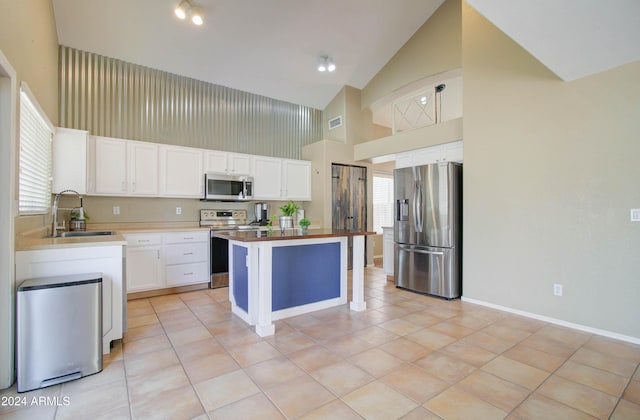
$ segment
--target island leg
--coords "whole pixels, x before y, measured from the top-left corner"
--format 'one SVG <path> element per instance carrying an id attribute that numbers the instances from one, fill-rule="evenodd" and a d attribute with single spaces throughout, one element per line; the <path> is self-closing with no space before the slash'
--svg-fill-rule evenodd
<path id="1" fill-rule="evenodd" d="M 256 325 L 256 333 L 262 337 L 273 335 L 275 332 L 275 326 L 272 322 L 272 247 L 270 242 L 266 242 L 259 245 L 259 258 L 258 269 L 259 273 L 258 290 L 258 317 Z"/>
<path id="2" fill-rule="evenodd" d="M 366 310 L 366 303 L 364 300 L 364 235 L 353 236 L 353 252 L 352 275 L 352 300 L 350 303 L 350 309 L 356 311 L 362 311 Z"/>

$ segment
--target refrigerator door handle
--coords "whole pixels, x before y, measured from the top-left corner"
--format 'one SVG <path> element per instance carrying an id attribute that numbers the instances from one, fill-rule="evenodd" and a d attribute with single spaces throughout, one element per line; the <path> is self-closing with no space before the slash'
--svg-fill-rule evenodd
<path id="1" fill-rule="evenodd" d="M 420 232 L 418 221 L 418 212 L 417 197 L 419 188 L 418 187 L 418 182 L 416 181 L 415 180 L 414 187 L 412 203 L 413 207 L 412 219 L 414 227 L 414 231 L 416 232 Z"/>
<path id="2" fill-rule="evenodd" d="M 444 256 L 444 252 L 440 251 L 431 251 L 413 248 L 404 248 L 401 250 L 405 251 L 415 253 L 431 255 L 435 255 Z"/>
<path id="3" fill-rule="evenodd" d="M 416 220 L 416 231 L 422 233 L 423 221 L 422 212 L 424 211 L 422 199 L 422 186 L 416 183 L 416 200 L 414 200 L 414 212 Z"/>

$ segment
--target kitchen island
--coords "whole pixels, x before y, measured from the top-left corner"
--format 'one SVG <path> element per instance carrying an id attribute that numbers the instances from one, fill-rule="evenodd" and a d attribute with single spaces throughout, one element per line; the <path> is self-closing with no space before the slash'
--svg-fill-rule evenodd
<path id="1" fill-rule="evenodd" d="M 364 298 L 364 237 L 376 232 L 321 229 L 313 229 L 304 234 L 298 229 L 288 229 L 283 232 L 275 230 L 271 231 L 216 231 L 212 235 L 229 240 L 229 297 L 233 313 L 251 325 L 255 325 L 256 333 L 261 336 L 273 335 L 275 331 L 273 321 L 347 303 L 347 238 L 353 236 L 352 293 L 351 310 L 362 311 L 366 309 Z"/>

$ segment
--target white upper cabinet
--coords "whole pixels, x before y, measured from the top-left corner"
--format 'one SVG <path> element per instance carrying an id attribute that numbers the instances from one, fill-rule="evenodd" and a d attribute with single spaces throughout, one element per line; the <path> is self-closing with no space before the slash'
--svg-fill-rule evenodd
<path id="1" fill-rule="evenodd" d="M 457 141 L 427 148 L 400 153 L 396 155 L 396 169 L 399 168 L 424 165 L 433 163 L 453 161 L 454 162 L 463 162 L 463 141 Z"/>
<path id="2" fill-rule="evenodd" d="M 311 200 L 311 164 L 307 161 L 275 158 L 258 156 L 254 156 L 253 163 L 254 191 L 254 199 L 291 200 Z"/>
<path id="3" fill-rule="evenodd" d="M 283 192 L 284 199 L 311 201 L 311 164 L 309 161 L 293 160 L 285 159 L 283 162 L 283 172 L 282 176 Z"/>
<path id="4" fill-rule="evenodd" d="M 87 131 L 62 128 L 57 127 L 53 143 L 53 187 L 52 192 L 57 193 L 61 191 L 69 189 L 74 190 L 81 194 L 87 194 L 87 146 L 89 135 Z"/>
<path id="5" fill-rule="evenodd" d="M 94 149 L 91 157 L 95 159 L 94 170 L 94 193 L 100 195 L 127 195 L 127 142 L 124 140 L 102 137 L 94 137 Z"/>
<path id="6" fill-rule="evenodd" d="M 463 141 L 454 142 L 445 144 L 441 146 L 441 161 L 450 161 L 462 163 L 463 161 Z"/>
<path id="7" fill-rule="evenodd" d="M 251 160 L 251 156 L 249 155 L 233 153 L 228 153 L 228 164 L 229 170 L 231 174 L 244 175 L 252 175 Z"/>
<path id="8" fill-rule="evenodd" d="M 202 198 L 204 193 L 203 180 L 204 180 L 203 159 L 203 150 L 194 148 L 174 146 L 166 146 L 160 146 L 160 168 L 159 172 L 160 176 L 160 195 L 167 197 L 183 197 Z"/>
<path id="9" fill-rule="evenodd" d="M 227 152 L 217 151 L 205 151 L 205 172 L 210 172 L 227 173 Z"/>
<path id="10" fill-rule="evenodd" d="M 205 172 L 213 172 L 224 173 L 232 175 L 252 175 L 251 155 L 225 152 L 219 151 L 205 151 Z"/>
<path id="11" fill-rule="evenodd" d="M 149 195 L 153 196 L 158 194 L 158 145 L 150 143 L 138 142 L 128 142 L 129 170 L 129 191 L 130 195 L 143 196 Z"/>
<path id="12" fill-rule="evenodd" d="M 253 189 L 254 199 L 273 199 L 277 200 L 282 198 L 282 159 L 259 156 L 255 156 L 253 160 L 253 174 L 254 180 Z"/>
<path id="13" fill-rule="evenodd" d="M 75 189 L 81 193 L 114 196 L 141 196 L 202 198 L 204 193 L 204 172 L 225 173 L 231 175 L 248 175 L 254 177 L 253 194 L 255 200 L 311 200 L 311 165 L 309 161 L 287 159 L 176 146 L 88 135 L 87 152 L 82 151 L 82 137 L 87 137 L 88 133 L 70 129 L 55 152 L 64 162 L 57 164 L 58 169 L 69 171 L 55 176 L 54 184 L 61 189 Z M 71 165 L 64 156 L 76 156 Z M 73 165 L 78 161 L 78 169 Z M 83 181 L 82 174 L 87 175 Z M 83 154 L 86 160 L 80 159 Z"/>
<path id="14" fill-rule="evenodd" d="M 154 196 L 158 194 L 158 146 L 152 143 L 136 142 L 96 136 L 90 148 L 90 159 L 94 166 L 93 181 L 90 193 L 98 195 L 121 195 L 144 196 Z"/>
<path id="15" fill-rule="evenodd" d="M 441 159 L 441 150 L 440 146 L 436 146 L 415 151 L 410 154 L 412 158 L 412 162 L 411 166 L 416 166 L 439 162 Z"/>

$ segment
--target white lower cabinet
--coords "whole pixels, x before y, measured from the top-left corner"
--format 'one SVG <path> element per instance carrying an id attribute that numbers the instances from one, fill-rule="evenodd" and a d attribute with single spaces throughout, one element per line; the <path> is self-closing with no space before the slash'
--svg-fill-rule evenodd
<path id="1" fill-rule="evenodd" d="M 127 239 L 126 264 L 127 292 L 137 292 L 150 290 L 164 287 L 164 282 L 162 276 L 161 245 L 161 234 L 127 234 L 123 236 Z"/>
<path id="2" fill-rule="evenodd" d="M 124 234 L 127 241 L 127 292 L 130 293 L 160 289 L 164 288 L 209 282 L 210 278 L 209 259 L 209 245 L 210 237 L 208 231 L 185 231 L 183 232 L 161 232 L 138 234 Z"/>
<path id="3" fill-rule="evenodd" d="M 110 353 L 110 343 L 123 337 L 124 324 L 123 303 L 125 290 L 123 290 L 123 245 L 119 245 L 89 246 L 74 248 L 66 248 L 20 251 L 16 252 L 16 285 L 20 284 L 23 280 L 40 277 L 59 276 L 96 272 L 102 274 L 102 297 L 103 323 L 102 327 L 103 341 L 103 354 Z"/>
<path id="4" fill-rule="evenodd" d="M 209 249 L 210 235 L 208 231 L 204 232 L 190 232 L 170 233 L 164 234 L 165 273 L 166 285 L 168 287 L 209 282 L 210 278 L 209 261 Z"/>

